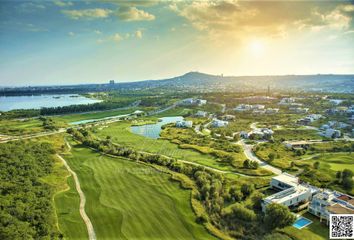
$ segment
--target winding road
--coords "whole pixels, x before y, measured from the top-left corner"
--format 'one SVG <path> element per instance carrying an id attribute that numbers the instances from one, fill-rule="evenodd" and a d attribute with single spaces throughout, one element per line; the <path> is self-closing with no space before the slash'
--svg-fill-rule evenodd
<path id="1" fill-rule="evenodd" d="M 252 149 L 253 147 L 253 145 L 246 144 L 244 140 L 240 140 L 239 142 L 242 146 L 243 147 L 245 156 L 250 160 L 255 161 L 259 163 L 259 166 L 272 172 L 277 175 L 280 175 L 282 172 L 282 170 L 272 166 L 261 160 L 255 155 Z"/>

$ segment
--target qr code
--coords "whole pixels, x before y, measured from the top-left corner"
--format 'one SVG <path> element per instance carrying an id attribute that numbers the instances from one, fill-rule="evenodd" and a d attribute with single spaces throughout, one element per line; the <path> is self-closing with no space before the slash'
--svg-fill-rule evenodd
<path id="1" fill-rule="evenodd" d="M 354 226 L 354 214 L 331 214 L 330 217 L 330 239 L 354 239 L 354 232 L 353 234 Z"/>

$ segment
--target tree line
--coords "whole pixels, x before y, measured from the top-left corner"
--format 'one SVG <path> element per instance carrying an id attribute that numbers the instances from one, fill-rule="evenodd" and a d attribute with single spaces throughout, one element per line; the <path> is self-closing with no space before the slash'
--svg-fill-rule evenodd
<path id="1" fill-rule="evenodd" d="M 109 110 L 117 108 L 125 107 L 132 103 L 133 102 L 126 100 L 128 101 L 113 102 L 109 102 L 107 101 L 98 103 L 88 104 L 71 105 L 67 106 L 62 106 L 46 108 L 45 107 L 40 109 L 40 115 L 47 115 L 64 114 L 82 112 L 96 111 Z"/>

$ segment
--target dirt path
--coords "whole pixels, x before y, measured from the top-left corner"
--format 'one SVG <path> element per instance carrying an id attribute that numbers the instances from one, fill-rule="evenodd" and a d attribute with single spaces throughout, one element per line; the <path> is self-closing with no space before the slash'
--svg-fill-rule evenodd
<path id="1" fill-rule="evenodd" d="M 80 197 L 80 206 L 79 208 L 80 214 L 87 228 L 88 233 L 89 237 L 90 240 L 96 240 L 96 235 L 94 231 L 93 225 L 92 225 L 91 221 L 87 215 L 85 211 L 85 208 L 86 198 L 81 188 L 79 180 L 76 174 L 70 167 L 67 163 L 65 159 L 58 154 L 56 156 L 60 159 L 61 159 L 67 169 L 73 177 L 75 182 L 76 188 L 77 191 Z M 68 145 L 69 147 L 71 146 L 69 145 Z"/>

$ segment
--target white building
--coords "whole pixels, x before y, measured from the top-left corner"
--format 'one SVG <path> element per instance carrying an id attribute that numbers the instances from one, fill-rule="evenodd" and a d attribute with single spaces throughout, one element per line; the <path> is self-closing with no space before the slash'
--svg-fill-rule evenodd
<path id="1" fill-rule="evenodd" d="M 137 110 L 133 112 L 132 115 L 141 116 L 142 116 L 146 113 L 145 112 L 140 110 Z"/>
<path id="2" fill-rule="evenodd" d="M 308 211 L 312 214 L 320 218 L 320 221 L 325 220 L 328 225 L 328 223 L 330 214 L 354 214 L 354 199 L 350 196 L 338 192 L 327 190 L 325 190 L 320 192 L 313 196 L 311 203 L 310 203 Z"/>
<path id="3" fill-rule="evenodd" d="M 267 108 L 265 113 L 270 114 L 274 114 L 279 112 L 279 109 L 277 108 Z"/>
<path id="4" fill-rule="evenodd" d="M 274 131 L 268 128 L 262 128 L 260 129 L 256 129 L 250 132 L 249 132 L 248 136 L 251 138 L 266 139 L 267 139 L 271 138 L 274 132 L 272 132 Z"/>
<path id="5" fill-rule="evenodd" d="M 187 99 L 183 99 L 181 102 L 182 105 L 205 105 L 207 102 L 207 100 L 202 99 L 188 98 Z"/>
<path id="6" fill-rule="evenodd" d="M 193 122 L 191 121 L 177 121 L 175 126 L 179 128 L 191 128 L 193 126 Z"/>
<path id="7" fill-rule="evenodd" d="M 299 179 L 296 177 L 287 173 L 283 173 L 280 175 L 276 176 L 272 178 L 270 184 L 273 189 L 280 190 L 284 190 L 294 186 L 297 186 L 299 183 Z"/>
<path id="8" fill-rule="evenodd" d="M 217 128 L 220 127 L 225 127 L 230 123 L 227 121 L 225 121 L 217 119 L 213 119 L 213 121 L 211 123 L 211 127 Z"/>
<path id="9" fill-rule="evenodd" d="M 354 105 L 352 105 L 345 111 L 349 114 L 353 114 L 354 112 Z"/>
<path id="10" fill-rule="evenodd" d="M 246 139 L 250 138 L 249 137 L 249 136 L 248 132 L 244 131 L 241 131 L 240 133 L 240 137 Z"/>
<path id="11" fill-rule="evenodd" d="M 307 113 L 309 110 L 309 108 L 296 107 L 292 107 L 288 109 L 291 111 L 297 113 Z"/>
<path id="12" fill-rule="evenodd" d="M 328 138 L 337 138 L 341 137 L 341 131 L 339 130 L 334 129 L 330 128 L 327 129 L 323 132 L 319 134 L 321 135 Z"/>
<path id="13" fill-rule="evenodd" d="M 196 99 L 196 102 L 199 106 L 204 105 L 207 103 L 207 100 L 201 99 Z"/>
<path id="14" fill-rule="evenodd" d="M 200 111 L 196 111 L 198 112 L 194 115 L 197 117 L 207 117 L 208 116 L 208 112 L 202 111 L 198 110 Z"/>
<path id="15" fill-rule="evenodd" d="M 303 185 L 299 184 L 298 178 L 286 173 L 282 174 L 272 178 L 271 183 L 272 188 L 280 191 L 262 200 L 262 209 L 264 213 L 268 204 L 273 203 L 281 204 L 290 208 L 298 206 L 307 203 L 311 198 L 312 194 L 311 189 Z"/>
<path id="16" fill-rule="evenodd" d="M 295 99 L 293 98 L 282 98 L 279 103 L 279 105 L 292 105 L 290 104 L 295 103 Z"/>
<path id="17" fill-rule="evenodd" d="M 345 100 L 339 99 L 329 99 L 329 102 L 333 104 L 338 105 L 344 101 Z"/>
<path id="18" fill-rule="evenodd" d="M 188 99 L 183 99 L 181 103 L 184 105 L 191 105 L 195 103 L 195 100 L 192 98 L 186 98 Z"/>
<path id="19" fill-rule="evenodd" d="M 261 110 L 265 109 L 265 106 L 263 105 L 258 104 L 256 105 L 251 105 L 251 108 L 254 110 Z"/>
<path id="20" fill-rule="evenodd" d="M 249 111 L 252 110 L 252 106 L 248 104 L 239 104 L 235 109 L 234 107 L 234 111 L 241 112 L 245 111 Z"/>

